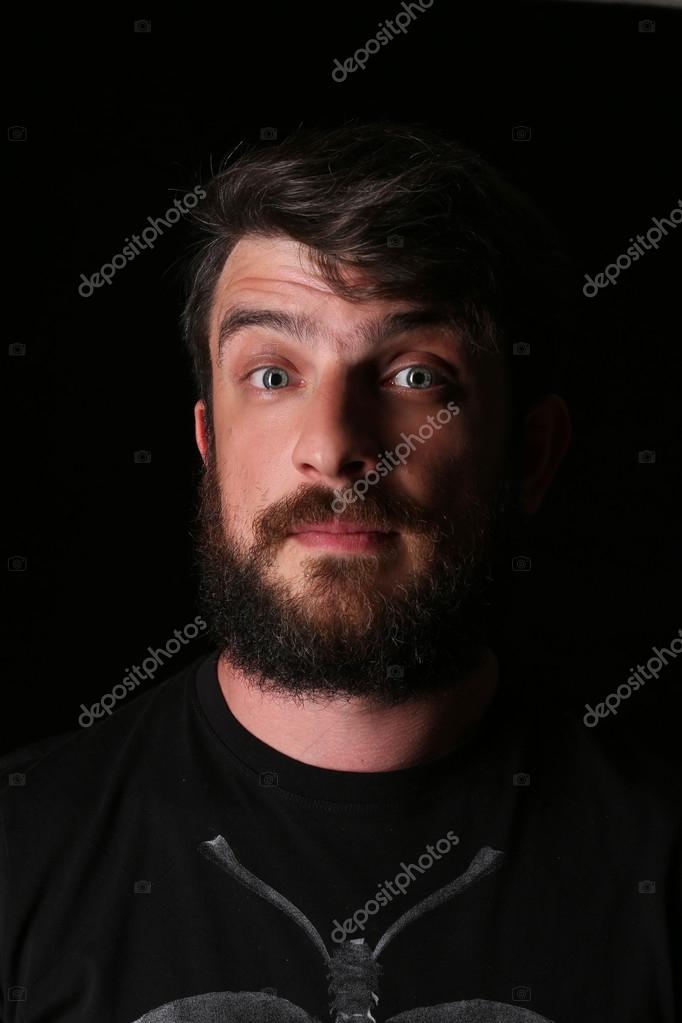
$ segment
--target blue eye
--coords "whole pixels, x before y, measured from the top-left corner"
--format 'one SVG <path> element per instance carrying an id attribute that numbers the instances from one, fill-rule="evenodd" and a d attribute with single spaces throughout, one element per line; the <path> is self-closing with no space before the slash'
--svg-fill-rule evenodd
<path id="1" fill-rule="evenodd" d="M 395 377 L 396 381 L 401 374 L 408 374 L 407 381 L 407 386 L 411 389 L 425 389 L 433 385 L 434 379 L 434 373 L 429 367 L 420 365 L 411 366 L 399 371 Z M 403 383 L 398 386 L 405 386 Z"/>
<path id="2" fill-rule="evenodd" d="M 258 389 L 272 390 L 276 389 L 280 389 L 287 386 L 289 382 L 289 375 L 285 370 L 280 367 L 272 366 L 258 369 L 253 371 L 252 376 L 258 373 L 263 373 L 263 387 L 258 387 Z"/>

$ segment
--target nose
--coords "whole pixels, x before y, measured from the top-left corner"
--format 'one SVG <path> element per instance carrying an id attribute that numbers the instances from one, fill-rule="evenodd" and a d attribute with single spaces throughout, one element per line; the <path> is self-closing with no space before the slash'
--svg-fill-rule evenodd
<path id="1" fill-rule="evenodd" d="M 295 467 L 307 480 L 336 489 L 347 485 L 373 469 L 381 455 L 378 411 L 372 404 L 369 394 L 349 382 L 339 383 L 338 377 L 318 387 L 309 399 L 303 412 L 297 441 L 292 456 Z"/>

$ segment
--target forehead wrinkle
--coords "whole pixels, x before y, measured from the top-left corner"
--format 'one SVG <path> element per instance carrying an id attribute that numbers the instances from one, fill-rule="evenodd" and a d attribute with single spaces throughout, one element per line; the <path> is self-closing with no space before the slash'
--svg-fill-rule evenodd
<path id="1" fill-rule="evenodd" d="M 360 343 L 368 350 L 376 349 L 392 336 L 424 327 L 452 328 L 451 318 L 441 310 L 431 307 L 424 307 L 395 311 L 359 324 L 350 333 L 331 329 L 305 312 L 285 309 L 271 309 L 255 306 L 237 304 L 224 311 L 218 326 L 218 348 L 217 363 L 221 365 L 223 352 L 235 335 L 248 327 L 259 326 L 294 336 L 301 344 L 312 347 L 321 340 L 336 352 L 346 352 Z"/>
<path id="2" fill-rule="evenodd" d="M 350 335 L 332 330 L 306 313 L 237 305 L 226 310 L 222 315 L 218 324 L 217 361 L 220 366 L 224 352 L 235 335 L 248 327 L 260 327 L 272 329 L 284 335 L 289 334 L 305 346 L 312 347 L 320 340 L 339 352 L 347 352 L 358 339 L 362 339 L 367 335 L 361 327 L 355 329 Z"/>

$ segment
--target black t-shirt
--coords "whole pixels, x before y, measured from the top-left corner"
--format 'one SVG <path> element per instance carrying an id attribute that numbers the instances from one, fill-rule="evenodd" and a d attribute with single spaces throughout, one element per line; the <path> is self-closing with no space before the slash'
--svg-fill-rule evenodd
<path id="1" fill-rule="evenodd" d="M 219 688 L 214 653 L 92 726 L 49 741 L 39 756 L 28 747 L 2 758 L 1 875 L 3 1019 L 11 1023 L 291 1023 L 309 1021 L 424 1023 L 551 1020 L 560 1023 L 673 1023 L 682 1016 L 678 960 L 680 877 L 679 779 L 653 755 L 611 742 L 566 711 L 552 712 L 523 698 L 504 664 L 499 693 L 474 737 L 440 761 L 404 770 L 371 774 L 323 770 L 293 760 L 256 739 L 232 716 Z"/>

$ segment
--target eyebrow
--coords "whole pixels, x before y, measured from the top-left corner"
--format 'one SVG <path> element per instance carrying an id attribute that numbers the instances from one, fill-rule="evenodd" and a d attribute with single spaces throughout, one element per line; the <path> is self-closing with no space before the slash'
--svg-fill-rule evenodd
<path id="1" fill-rule="evenodd" d="M 311 347 L 323 337 L 340 349 L 348 348 L 347 340 L 343 340 L 306 314 L 243 306 L 232 306 L 221 318 L 218 334 L 218 364 L 220 364 L 224 351 L 237 334 L 249 327 L 264 327 L 293 338 L 300 343 Z M 426 326 L 449 329 L 455 337 L 459 334 L 452 312 L 432 306 L 403 311 L 393 312 L 381 318 L 361 325 L 353 336 L 363 341 L 369 346 L 378 346 L 393 336 L 420 329 Z"/>

